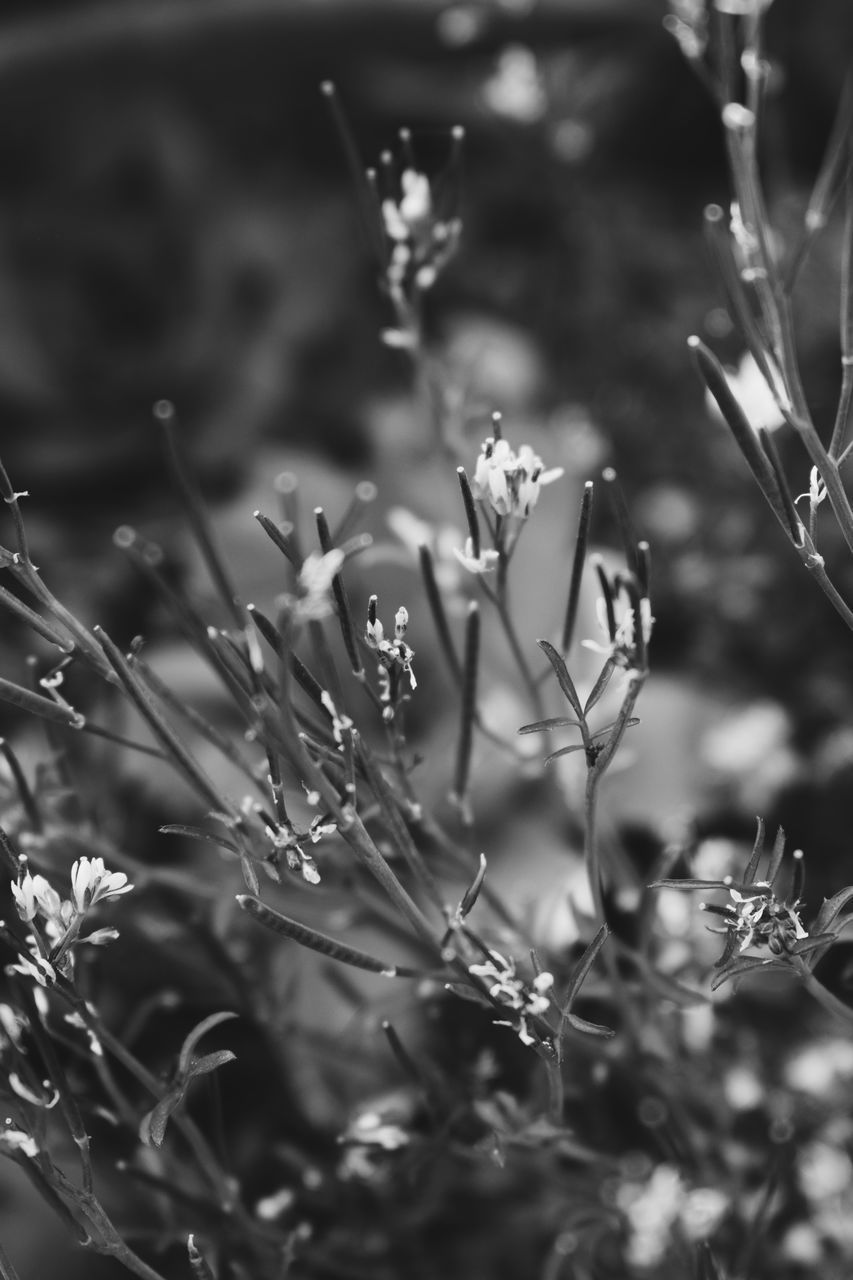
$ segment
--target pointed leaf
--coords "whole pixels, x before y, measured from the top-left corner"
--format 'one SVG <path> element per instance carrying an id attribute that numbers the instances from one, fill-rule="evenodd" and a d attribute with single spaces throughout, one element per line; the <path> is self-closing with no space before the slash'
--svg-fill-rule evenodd
<path id="1" fill-rule="evenodd" d="M 477 872 L 472 882 L 465 891 L 461 900 L 459 908 L 460 917 L 464 918 L 471 912 L 479 896 L 484 882 L 487 869 L 487 861 L 485 855 L 481 852 L 479 856 L 479 864 Z"/>
<path id="2" fill-rule="evenodd" d="M 217 833 L 207 831 L 203 829 L 183 824 L 167 824 L 158 829 L 160 833 L 181 835 L 193 839 L 210 842 L 235 854 L 240 852 L 238 846 Z"/>
<path id="3" fill-rule="evenodd" d="M 577 691 L 567 668 L 566 664 L 557 650 L 549 641 L 540 638 L 537 642 L 549 661 L 563 693 L 579 720 L 583 721 L 584 714 Z"/>
<path id="4" fill-rule="evenodd" d="M 179 1053 L 178 1064 L 178 1075 L 183 1076 L 188 1069 L 195 1048 L 199 1041 L 206 1033 L 222 1023 L 233 1019 L 239 1016 L 234 1012 L 222 1011 L 210 1015 L 197 1024 L 184 1040 Z"/>
<path id="5" fill-rule="evenodd" d="M 826 933 L 833 926 L 839 915 L 846 905 L 853 900 L 853 884 L 840 890 L 830 898 L 824 900 L 812 925 L 813 934 Z"/>
<path id="6" fill-rule="evenodd" d="M 549 754 L 545 759 L 544 764 L 548 765 L 558 758 L 565 755 L 585 750 L 586 749 L 582 743 L 565 747 Z"/>
<path id="7" fill-rule="evenodd" d="M 729 964 L 725 971 L 717 975 L 712 983 L 712 990 L 717 990 L 728 979 L 736 980 L 758 969 L 788 970 L 789 966 L 780 960 L 743 956 Z"/>
<path id="8" fill-rule="evenodd" d="M 601 699 L 609 684 L 615 669 L 615 665 L 609 658 L 605 663 L 595 682 L 584 707 L 584 715 L 588 714 Z"/>
<path id="9" fill-rule="evenodd" d="M 605 1026 L 588 1021 L 571 1012 L 567 1012 L 564 1020 L 576 1030 L 584 1034 L 596 1036 L 604 1038 L 612 1038 L 616 1034 L 614 1030 Z"/>
<path id="10" fill-rule="evenodd" d="M 458 983 L 446 983 L 446 989 L 458 997 L 486 1008 L 493 1009 L 492 1005 L 485 995 L 473 987 Z"/>
<path id="11" fill-rule="evenodd" d="M 168 1122 L 174 1112 L 181 1103 L 184 1097 L 186 1089 L 186 1084 L 181 1082 L 166 1093 L 155 1106 L 141 1120 L 138 1131 L 140 1139 L 145 1145 L 159 1148 L 163 1143 Z"/>
<path id="12" fill-rule="evenodd" d="M 610 933 L 608 926 L 604 923 L 585 950 L 572 974 L 561 1014 L 558 1038 L 562 1037 L 566 1021 L 576 1029 L 596 1035 L 613 1035 L 611 1031 L 578 1017 L 571 1012 L 572 1006 L 579 993 L 583 983 Z"/>
<path id="13" fill-rule="evenodd" d="M 531 723 L 520 727 L 517 731 L 518 734 L 526 734 L 551 731 L 555 729 L 567 727 L 581 727 L 580 722 L 574 719 L 555 717 Z"/>
<path id="14" fill-rule="evenodd" d="M 766 873 L 766 878 L 770 885 L 773 885 L 779 873 L 784 855 L 786 836 L 784 829 L 779 825 L 776 835 L 768 867 Z"/>
<path id="15" fill-rule="evenodd" d="M 191 1061 L 186 1072 L 186 1080 L 188 1081 L 197 1077 L 209 1074 L 225 1064 L 236 1060 L 236 1056 L 231 1050 L 218 1050 Z"/>

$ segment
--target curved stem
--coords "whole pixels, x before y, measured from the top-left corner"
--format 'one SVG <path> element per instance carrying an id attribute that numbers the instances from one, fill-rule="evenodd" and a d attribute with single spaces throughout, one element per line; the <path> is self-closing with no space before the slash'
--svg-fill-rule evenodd
<path id="1" fill-rule="evenodd" d="M 853 1026 L 853 1008 L 845 1004 L 831 993 L 814 975 L 802 959 L 797 957 L 795 961 L 795 969 L 809 994 L 829 1013 L 848 1024 Z"/>

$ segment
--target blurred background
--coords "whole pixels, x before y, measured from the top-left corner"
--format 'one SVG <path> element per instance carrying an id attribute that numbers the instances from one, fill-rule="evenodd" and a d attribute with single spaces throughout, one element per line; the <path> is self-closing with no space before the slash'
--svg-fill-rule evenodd
<path id="1" fill-rule="evenodd" d="M 206 591 L 169 488 L 150 408 L 161 396 L 173 400 L 243 598 L 261 601 L 280 591 L 276 562 L 250 515 L 257 506 L 275 513 L 275 476 L 299 472 L 306 511 L 321 502 L 337 517 L 357 481 L 375 479 L 381 492 L 369 519 L 380 542 L 391 507 L 461 527 L 452 486 L 440 476 L 406 354 L 383 347 L 378 334 L 389 321 L 358 220 L 354 188 L 319 82 L 334 80 L 366 165 L 397 145 L 399 127 L 410 128 L 417 165 L 432 175 L 446 162 L 452 126 L 465 126 L 462 248 L 427 299 L 426 336 L 466 395 L 472 463 L 495 409 L 513 443 L 529 442 L 568 478 L 545 493 L 527 539 L 529 566 L 519 603 L 531 638 L 556 624 L 539 616 L 545 565 L 568 549 L 583 481 L 615 465 L 640 534 L 651 541 L 654 567 L 655 663 L 633 765 L 614 784 L 615 813 L 642 845 L 688 815 L 704 832 L 743 835 L 758 810 L 787 823 L 793 844 L 806 844 L 817 883 L 835 884 L 849 829 L 853 750 L 849 638 L 778 537 L 726 432 L 709 412 L 686 354 L 686 336 L 696 331 L 733 366 L 742 355 L 702 240 L 702 207 L 729 199 L 715 110 L 662 23 L 668 7 L 657 0 L 130 0 L 6 3 L 0 23 L 0 451 L 16 488 L 30 491 L 27 515 L 36 559 L 58 595 L 123 640 L 144 632 L 168 675 L 191 684 L 190 663 L 158 607 L 110 540 L 115 526 L 128 522 L 164 544 L 187 590 Z M 846 0 L 774 0 L 767 17 L 768 52 L 774 67 L 764 161 L 771 214 L 783 237 L 795 232 L 821 158 L 853 47 L 853 10 Z M 838 217 L 809 259 L 797 293 L 804 379 L 819 425 L 832 420 L 837 392 Z M 24 1277 L 45 1276 L 60 1246 L 19 1216 L 8 1240 Z M 412 571 L 394 554 L 376 555 L 371 582 L 392 617 Z M 3 622 L 0 667 L 17 679 L 25 668 L 22 635 Z M 782 430 L 778 438 L 797 494 L 808 487 L 808 466 Z M 829 540 L 824 552 L 842 589 L 853 590 L 853 569 Z M 411 639 L 428 672 L 439 665 L 414 618 Z M 118 1268 L 87 1257 L 80 1275 L 114 1277 Z M 605 547 L 618 541 L 601 512 L 595 538 Z M 22 1189 L 2 1170 L 4 1192 L 15 1205 Z M 1 730 L 13 738 L 18 724 L 2 709 Z M 510 840 L 506 812 L 488 820 Z M 482 795 L 496 794 L 496 778 L 482 778 Z"/>

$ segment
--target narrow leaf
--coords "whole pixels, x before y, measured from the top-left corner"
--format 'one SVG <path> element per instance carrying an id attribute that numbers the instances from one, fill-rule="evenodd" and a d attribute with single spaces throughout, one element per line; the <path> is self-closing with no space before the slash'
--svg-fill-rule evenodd
<path id="1" fill-rule="evenodd" d="M 841 912 L 853 899 L 853 884 L 840 890 L 830 898 L 824 900 L 812 925 L 812 934 L 826 933 L 832 928 Z"/>
<path id="2" fill-rule="evenodd" d="M 573 972 L 571 977 L 561 1015 L 558 1039 L 562 1036 L 566 1022 L 579 1030 L 588 1030 L 590 1034 L 609 1036 L 615 1034 L 608 1029 L 585 1021 L 572 1014 L 572 1006 L 579 993 L 583 983 L 610 933 L 608 926 L 603 924 L 584 952 Z"/>
<path id="3" fill-rule="evenodd" d="M 191 1061 L 186 1072 L 186 1079 L 191 1080 L 197 1077 L 209 1074 L 230 1062 L 236 1060 L 236 1056 L 231 1050 L 218 1050 Z"/>
<path id="4" fill-rule="evenodd" d="M 586 701 L 583 711 L 585 717 L 601 699 L 609 684 L 615 669 L 615 663 L 609 658 L 600 672 Z"/>
<path id="5" fill-rule="evenodd" d="M 182 1075 L 187 1071 L 191 1058 L 197 1044 L 202 1037 L 215 1027 L 238 1016 L 235 1012 L 227 1011 L 220 1011 L 207 1017 L 197 1024 L 184 1040 L 179 1053 L 178 1064 L 178 1072 Z"/>
<path id="6" fill-rule="evenodd" d="M 240 852 L 237 845 L 216 833 L 183 824 L 167 824 L 158 829 L 161 834 L 173 834 L 212 843 L 218 847 L 223 848 L 236 855 Z"/>
<path id="7" fill-rule="evenodd" d="M 551 665 L 561 689 L 580 722 L 584 720 L 584 714 L 578 693 L 572 680 L 565 662 L 554 646 L 547 640 L 541 639 L 536 642 L 542 650 Z"/>
<path id="8" fill-rule="evenodd" d="M 566 755 L 586 750 L 585 744 L 574 744 L 557 750 L 549 754 L 544 761 L 544 765 L 549 765 L 555 760 Z"/>
<path id="9" fill-rule="evenodd" d="M 143 1116 L 139 1126 L 139 1138 L 145 1145 L 160 1148 L 164 1140 L 167 1126 L 170 1118 L 183 1100 L 186 1088 L 185 1082 L 181 1082 L 167 1092 L 153 1108 Z"/>
<path id="10" fill-rule="evenodd" d="M 541 732 L 548 732 L 559 728 L 570 727 L 581 727 L 580 722 L 576 720 L 567 718 L 556 717 L 535 722 L 522 726 L 516 731 L 520 735 Z"/>

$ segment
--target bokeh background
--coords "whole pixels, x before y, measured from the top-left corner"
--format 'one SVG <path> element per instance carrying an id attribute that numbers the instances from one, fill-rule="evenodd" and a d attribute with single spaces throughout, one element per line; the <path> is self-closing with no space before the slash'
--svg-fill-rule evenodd
<path id="1" fill-rule="evenodd" d="M 355 194 L 319 82 L 334 79 L 367 165 L 410 127 L 419 165 L 432 174 L 446 161 L 451 127 L 465 127 L 462 248 L 427 301 L 427 337 L 465 393 L 472 461 L 495 408 L 514 442 L 531 441 L 568 479 L 543 496 L 519 603 L 529 637 L 547 633 L 548 573 L 564 561 L 582 482 L 613 464 L 654 559 L 655 667 L 631 764 L 613 784 L 613 810 L 642 851 L 688 817 L 704 832 L 742 837 L 757 811 L 786 823 L 793 844 L 806 846 L 816 886 L 834 886 L 849 845 L 853 707 L 848 636 L 782 544 L 725 431 L 709 412 L 686 354 L 685 338 L 696 331 L 733 365 L 742 355 L 702 240 L 702 207 L 729 198 L 716 112 L 661 23 L 667 7 L 658 0 L 392 0 L 121 0 L 6 6 L 0 24 L 0 450 L 17 488 L 29 490 L 30 537 L 49 582 L 90 621 L 123 637 L 146 633 L 164 673 L 193 689 L 193 667 L 157 604 L 111 542 L 115 526 L 128 522 L 163 543 L 186 590 L 207 591 L 168 486 L 151 405 L 172 398 L 243 596 L 261 603 L 282 588 L 251 511 L 275 508 L 274 480 L 283 470 L 300 473 L 307 512 L 318 502 L 339 514 L 354 483 L 371 477 L 381 489 L 369 522 L 381 544 L 390 507 L 462 526 L 451 484 L 442 478 L 405 355 L 382 347 L 378 333 L 388 320 L 358 221 Z M 818 167 L 853 47 L 853 11 L 846 0 L 774 0 L 766 32 L 774 71 L 764 159 L 771 213 L 782 234 L 793 234 Z M 805 268 L 798 294 L 803 373 L 819 425 L 831 420 L 837 391 L 837 281 L 840 235 L 835 217 Z M 118 1276 L 113 1264 L 68 1258 L 58 1229 L 38 1224 L 11 1167 L 0 1171 L 8 1244 L 24 1276 Z M 540 880 L 552 873 L 554 852 L 517 794 L 485 774 L 479 783 L 494 844 L 520 838 L 542 853 Z M 379 546 L 369 587 L 395 609 L 413 571 Z M 142 771 L 136 781 L 151 810 L 185 803 L 167 778 Z M 27 650 L 20 632 L 3 622 L 0 667 L 20 679 Z M 796 493 L 808 487 L 807 466 L 783 431 L 778 438 Z M 853 589 L 853 571 L 829 540 L 825 552 L 841 588 Z M 601 512 L 595 538 L 605 547 L 617 540 Z M 427 674 L 440 664 L 412 630 Z M 441 743 L 439 711 L 421 732 Z M 3 708 L 2 733 L 26 732 Z M 497 656 L 497 687 L 513 692 Z"/>

